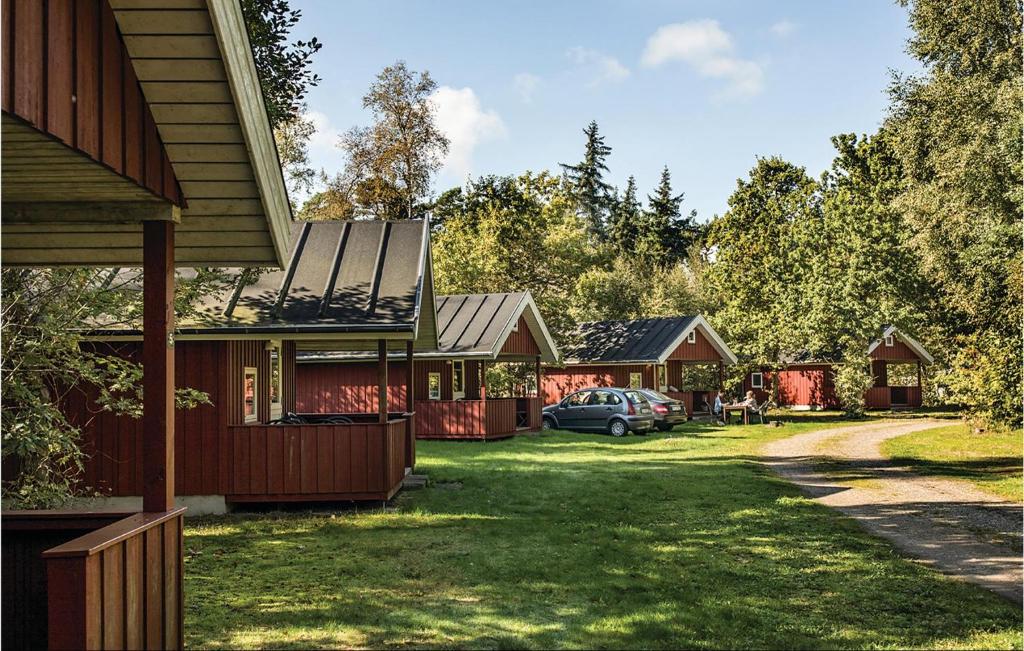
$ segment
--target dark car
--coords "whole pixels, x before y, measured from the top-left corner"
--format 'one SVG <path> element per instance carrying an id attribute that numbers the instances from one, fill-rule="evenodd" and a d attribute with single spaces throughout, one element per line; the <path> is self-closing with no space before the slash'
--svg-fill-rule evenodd
<path id="1" fill-rule="evenodd" d="M 567 396 L 560 403 L 545 407 L 543 411 L 543 429 L 563 429 L 581 431 L 603 431 L 619 437 L 630 431 L 641 435 L 654 428 L 654 416 L 650 405 L 646 398 L 636 390 L 613 388 L 591 388 L 578 391 Z"/>
<path id="2" fill-rule="evenodd" d="M 646 398 L 651 405 L 656 427 L 659 431 L 665 432 L 670 430 L 676 425 L 687 421 L 688 415 L 684 403 L 652 389 L 639 389 L 638 391 Z"/>

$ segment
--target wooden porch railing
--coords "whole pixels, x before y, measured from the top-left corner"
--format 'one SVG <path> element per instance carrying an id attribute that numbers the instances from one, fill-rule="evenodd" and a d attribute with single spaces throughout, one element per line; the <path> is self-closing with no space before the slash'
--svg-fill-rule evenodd
<path id="1" fill-rule="evenodd" d="M 3 586 L 5 601 L 3 612 L 3 647 L 8 648 L 102 649 L 139 648 L 179 648 L 183 647 L 182 550 L 182 519 L 184 507 L 167 512 L 126 514 L 118 513 L 58 511 L 7 512 L 3 516 Z"/>
<path id="2" fill-rule="evenodd" d="M 508 437 L 514 435 L 516 428 L 516 398 L 500 398 L 499 399 L 443 401 L 435 400 L 425 400 L 416 402 L 417 428 L 417 437 L 428 439 L 482 439 Z"/>
<path id="3" fill-rule="evenodd" d="M 542 399 L 538 397 L 520 397 L 515 399 L 516 403 L 516 424 L 517 428 L 525 428 L 529 430 L 539 430 L 542 425 L 542 410 L 543 408 Z"/>
<path id="4" fill-rule="evenodd" d="M 401 488 L 407 461 L 406 419 L 395 419 L 385 423 L 274 425 L 237 425 L 228 427 L 228 442 L 232 450 L 231 487 L 226 497 L 231 501 L 388 500 Z"/>
<path id="5" fill-rule="evenodd" d="M 920 386 L 895 387 L 885 386 L 883 387 L 873 387 L 869 389 L 865 397 L 866 407 L 870 409 L 890 409 L 894 407 L 918 407 L 922 405 L 922 394 Z"/>

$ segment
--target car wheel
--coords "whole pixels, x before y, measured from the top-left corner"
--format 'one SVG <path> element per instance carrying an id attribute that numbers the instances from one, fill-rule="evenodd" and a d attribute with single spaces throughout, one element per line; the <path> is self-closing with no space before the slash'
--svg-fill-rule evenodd
<path id="1" fill-rule="evenodd" d="M 542 430 L 550 430 L 555 429 L 555 424 L 553 418 L 547 417 L 543 417 L 542 422 Z"/>
<path id="2" fill-rule="evenodd" d="M 627 433 L 628 429 L 625 422 L 619 419 L 613 419 L 609 424 L 608 428 L 611 435 L 617 437 L 622 437 Z"/>

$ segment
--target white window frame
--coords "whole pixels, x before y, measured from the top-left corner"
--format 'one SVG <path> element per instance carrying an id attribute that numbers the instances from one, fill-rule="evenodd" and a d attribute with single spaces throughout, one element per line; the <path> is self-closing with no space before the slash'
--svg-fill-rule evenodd
<path id="1" fill-rule="evenodd" d="M 270 376 L 270 417 L 272 420 L 280 418 L 283 413 L 282 401 L 283 389 L 283 347 L 281 341 L 272 341 L 268 343 L 268 349 L 270 353 L 270 365 L 269 370 Z M 276 381 L 276 401 L 275 396 L 274 354 L 276 350 L 278 371 Z"/>
<path id="2" fill-rule="evenodd" d="M 656 377 L 659 391 L 668 391 L 668 372 L 667 365 L 663 364 L 657 366 Z"/>
<path id="3" fill-rule="evenodd" d="M 465 366 L 464 360 L 456 360 L 452 362 L 452 385 L 453 399 L 465 399 L 465 387 L 466 383 Z M 461 388 L 457 386 L 456 379 L 457 377 L 461 377 Z M 456 368 L 460 369 L 462 373 L 456 373 Z"/>
<path id="4" fill-rule="evenodd" d="M 243 415 L 245 423 L 253 423 L 258 421 L 259 417 L 259 396 L 258 371 L 256 367 L 244 367 L 243 372 L 242 394 L 243 400 Z M 251 415 L 245 413 L 246 406 L 245 403 L 246 379 L 250 374 L 253 378 L 253 412 Z"/>
<path id="5" fill-rule="evenodd" d="M 688 333 L 687 338 L 687 343 L 691 344 L 695 344 L 696 342 L 696 330 L 692 330 Z"/>
<path id="6" fill-rule="evenodd" d="M 629 372 L 629 388 L 634 389 L 638 389 L 643 388 L 643 374 L 640 372 Z M 634 379 L 637 381 L 634 383 Z"/>
<path id="7" fill-rule="evenodd" d="M 764 389 L 764 380 L 762 372 L 752 372 L 750 378 L 750 384 L 752 389 Z"/>
<path id="8" fill-rule="evenodd" d="M 442 377 L 440 372 L 430 372 L 427 376 L 427 391 L 429 400 L 441 400 Z M 435 377 L 437 378 L 436 385 L 436 394 L 435 392 L 432 381 Z"/>
<path id="9" fill-rule="evenodd" d="M 885 337 L 884 344 L 887 347 L 893 347 L 894 345 L 894 337 L 893 335 L 889 335 Z"/>

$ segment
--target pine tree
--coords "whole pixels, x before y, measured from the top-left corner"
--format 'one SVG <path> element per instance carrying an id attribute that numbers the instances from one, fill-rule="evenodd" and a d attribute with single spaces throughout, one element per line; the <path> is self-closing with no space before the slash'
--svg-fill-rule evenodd
<path id="1" fill-rule="evenodd" d="M 587 221 L 589 231 L 594 237 L 603 234 L 608 215 L 612 204 L 612 187 L 604 181 L 604 174 L 609 170 L 604 160 L 611 154 L 611 147 L 604 143 L 604 138 L 600 136 L 597 121 L 592 121 L 583 131 L 587 139 L 583 161 L 575 165 L 561 164 L 579 212 Z"/>
<path id="2" fill-rule="evenodd" d="M 696 213 L 692 211 L 684 217 L 681 213 L 680 208 L 684 194 L 673 195 L 669 168 L 664 166 L 660 181 L 653 196 L 648 194 L 648 208 L 645 218 L 641 237 L 645 242 L 648 255 L 659 257 L 661 262 L 671 264 L 684 259 L 690 247 L 697 238 L 698 229 L 694 221 Z"/>
<path id="3" fill-rule="evenodd" d="M 627 181 L 626 189 L 621 199 L 616 199 L 610 213 L 608 228 L 608 239 L 619 252 L 633 250 L 641 229 L 643 220 L 642 206 L 637 197 L 637 187 L 635 177 L 631 175 Z"/>

